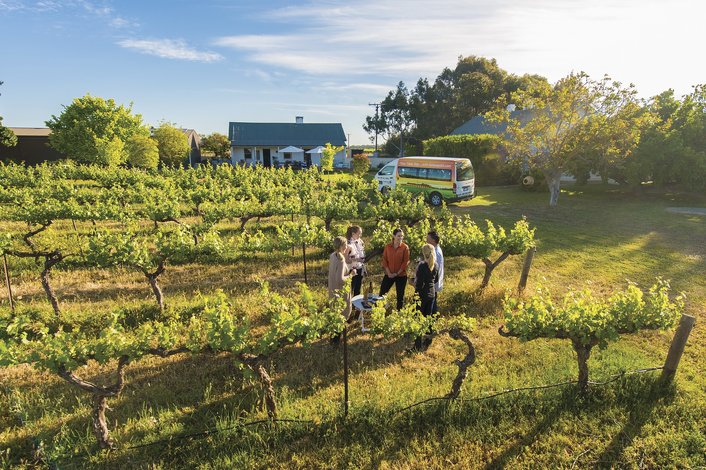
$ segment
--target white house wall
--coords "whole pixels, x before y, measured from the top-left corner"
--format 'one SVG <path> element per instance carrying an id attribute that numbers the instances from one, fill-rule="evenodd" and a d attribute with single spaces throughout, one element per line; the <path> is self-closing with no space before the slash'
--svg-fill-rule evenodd
<path id="1" fill-rule="evenodd" d="M 279 147 L 250 147 L 253 158 L 249 159 L 245 159 L 244 147 L 231 147 L 231 162 L 233 165 L 242 164 L 254 165 L 263 164 L 263 159 L 262 155 L 265 148 L 270 148 L 271 162 L 273 166 L 277 163 L 292 162 L 305 162 L 305 152 L 297 152 L 291 153 L 291 159 L 285 159 L 284 154 L 277 151 Z M 334 157 L 334 165 L 341 166 L 350 166 L 350 161 L 346 157 L 346 152 L 344 150 L 337 153 Z M 313 165 L 320 166 L 321 154 L 311 154 L 311 160 Z"/>

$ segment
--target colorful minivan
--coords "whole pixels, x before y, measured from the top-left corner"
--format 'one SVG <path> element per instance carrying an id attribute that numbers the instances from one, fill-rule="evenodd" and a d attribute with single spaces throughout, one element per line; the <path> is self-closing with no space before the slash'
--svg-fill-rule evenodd
<path id="1" fill-rule="evenodd" d="M 440 206 L 443 201 L 452 202 L 470 199 L 475 196 L 475 177 L 473 167 L 469 159 L 440 157 L 416 156 L 399 158 L 389 163 L 379 170 L 375 177 L 378 183 L 378 189 L 383 192 L 396 188 L 403 189 L 411 192 L 423 194 L 433 206 Z"/>

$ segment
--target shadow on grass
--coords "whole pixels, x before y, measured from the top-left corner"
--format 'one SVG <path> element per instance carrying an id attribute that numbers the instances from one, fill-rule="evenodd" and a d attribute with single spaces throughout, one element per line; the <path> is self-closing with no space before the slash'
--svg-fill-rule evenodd
<path id="1" fill-rule="evenodd" d="M 639 400 L 630 399 L 626 397 L 625 404 L 629 413 L 627 419 L 622 428 L 613 438 L 603 451 L 591 464 L 603 467 L 619 464 L 623 451 L 630 446 L 635 438 L 640 435 L 642 429 L 651 419 L 656 408 L 660 405 L 671 402 L 674 398 L 676 389 L 674 384 L 665 387 L 657 378 L 650 382 L 642 381 L 634 381 L 624 386 L 624 390 L 634 389 L 636 384 L 642 384 L 641 390 L 632 390 L 642 395 L 643 399 Z M 623 462 L 626 466 L 629 462 Z"/>

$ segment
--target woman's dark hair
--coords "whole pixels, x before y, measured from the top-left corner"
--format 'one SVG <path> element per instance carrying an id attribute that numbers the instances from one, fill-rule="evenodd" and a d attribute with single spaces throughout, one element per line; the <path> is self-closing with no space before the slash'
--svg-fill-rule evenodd
<path id="1" fill-rule="evenodd" d="M 362 230 L 360 226 L 356 225 L 351 225 L 353 226 L 348 227 L 346 234 L 346 239 L 351 239 L 353 235 L 353 234 L 358 233 Z"/>
<path id="2" fill-rule="evenodd" d="M 434 240 L 434 242 L 438 244 L 440 242 L 440 238 L 437 232 L 433 230 L 428 232 L 428 236 L 431 237 L 432 240 Z"/>
<path id="3" fill-rule="evenodd" d="M 397 235 L 398 233 L 402 232 L 402 229 L 401 228 L 397 228 L 395 229 L 394 229 L 392 233 L 393 237 Z"/>

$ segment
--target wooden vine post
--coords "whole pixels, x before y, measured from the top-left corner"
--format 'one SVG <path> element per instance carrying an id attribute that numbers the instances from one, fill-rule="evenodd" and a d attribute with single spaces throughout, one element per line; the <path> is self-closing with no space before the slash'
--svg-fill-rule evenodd
<path id="1" fill-rule="evenodd" d="M 3 254 L 3 265 L 5 281 L 8 292 L 8 295 L 11 311 L 14 312 L 14 300 L 13 296 L 12 291 L 7 260 L 6 254 Z"/>
<path id="2" fill-rule="evenodd" d="M 344 415 L 346 418 L 348 414 L 349 402 L 348 372 L 348 358 L 347 335 L 348 326 L 347 323 L 344 327 L 342 335 L 343 335 L 343 347 L 344 385 Z"/>
<path id="3" fill-rule="evenodd" d="M 676 330 L 668 352 L 661 376 L 661 380 L 664 384 L 671 382 L 676 372 L 687 341 L 691 331 L 695 323 L 695 317 L 686 314 L 682 314 L 679 324 Z"/>
<path id="4" fill-rule="evenodd" d="M 520 280 L 518 284 L 518 292 L 522 293 L 526 287 L 530 269 L 533 261 L 533 258 L 536 252 L 536 247 L 531 247 L 527 252 L 524 262 L 523 268 L 521 274 Z"/>

